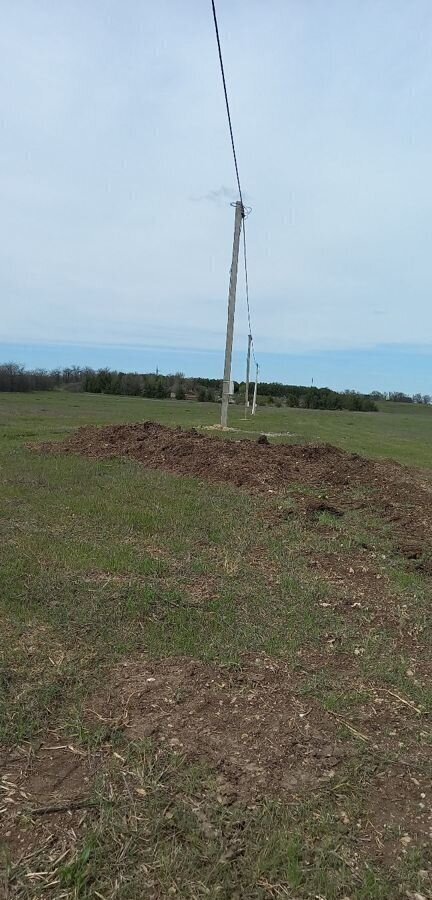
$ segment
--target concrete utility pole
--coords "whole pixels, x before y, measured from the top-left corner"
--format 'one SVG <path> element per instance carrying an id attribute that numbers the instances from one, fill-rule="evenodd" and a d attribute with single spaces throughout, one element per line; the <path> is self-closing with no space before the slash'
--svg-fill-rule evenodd
<path id="1" fill-rule="evenodd" d="M 259 371 L 259 367 L 257 363 L 256 366 L 256 370 L 255 381 L 253 398 L 252 411 L 252 415 L 255 415 L 256 410 L 257 396 L 257 390 Z"/>
<path id="2" fill-rule="evenodd" d="M 248 343 L 247 360 L 246 371 L 245 394 L 245 418 L 247 415 L 247 411 L 249 407 L 249 391 L 250 369 L 250 360 L 251 352 L 252 336 L 250 333 L 248 336 Z"/>
<path id="3" fill-rule="evenodd" d="M 234 319 L 236 294 L 239 247 L 242 220 L 244 212 L 242 203 L 238 200 L 235 204 L 235 220 L 232 259 L 230 274 L 228 309 L 225 356 L 223 386 L 222 397 L 221 420 L 222 427 L 226 427 L 228 420 L 228 409 L 231 374 L 232 346 L 233 342 Z"/>

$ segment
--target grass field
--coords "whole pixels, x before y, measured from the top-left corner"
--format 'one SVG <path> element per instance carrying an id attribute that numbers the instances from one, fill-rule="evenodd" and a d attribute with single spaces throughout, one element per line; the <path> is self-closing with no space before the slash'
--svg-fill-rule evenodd
<path id="1" fill-rule="evenodd" d="M 245 421 L 243 408 L 230 406 L 230 426 L 241 430 L 241 436 L 256 435 L 257 431 L 290 433 L 293 437 L 275 438 L 275 440 L 310 441 L 326 441 L 347 450 L 374 457 L 391 458 L 403 463 L 430 468 L 432 464 L 432 407 L 405 404 L 379 403 L 380 413 L 356 413 L 259 407 L 257 416 Z M 152 420 L 171 425 L 179 424 L 188 427 L 213 424 L 219 422 L 220 408 L 215 404 L 180 401 L 163 401 L 84 394 L 52 393 L 0 395 L 0 426 L 7 429 L 5 436 L 12 440 L 36 437 L 42 434 L 55 438 L 80 424 L 98 424 Z"/>
<path id="2" fill-rule="evenodd" d="M 0 895 L 10 898 L 180 898 L 370 900 L 430 898 L 430 707 L 430 628 L 431 580 L 399 555 L 391 525 L 368 512 L 367 496 L 352 495 L 352 510 L 339 519 L 323 511 L 312 521 L 297 513 L 311 490 L 300 483 L 288 485 L 282 496 L 256 497 L 231 487 L 151 470 L 125 459 L 96 460 L 69 455 L 44 455 L 25 448 L 26 442 L 58 439 L 80 424 L 153 420 L 190 427 L 217 421 L 216 405 L 55 393 L 0 396 L 1 527 L 0 830 L 3 848 Z M 289 432 L 291 441 L 327 441 L 355 452 L 431 468 L 432 409 L 389 405 L 376 414 L 264 409 L 248 422 L 232 407 L 230 424 L 242 431 Z M 149 700 L 134 698 L 137 682 L 154 691 Z M 204 721 L 199 746 L 187 722 Z"/>

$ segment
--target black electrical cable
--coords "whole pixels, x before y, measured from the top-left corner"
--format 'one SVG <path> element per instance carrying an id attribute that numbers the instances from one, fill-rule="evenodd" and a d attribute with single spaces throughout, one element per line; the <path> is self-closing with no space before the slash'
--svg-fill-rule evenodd
<path id="1" fill-rule="evenodd" d="M 252 337 L 252 353 L 255 364 L 257 364 L 255 355 L 251 324 L 248 276 L 246 242 L 245 219 L 250 210 L 247 211 L 244 206 L 236 151 L 234 139 L 230 109 L 227 88 L 224 67 L 221 47 L 215 2 L 211 0 L 212 4 L 212 8 L 218 51 L 227 115 L 233 156 L 239 195 L 240 201 L 242 206 L 243 224 L 243 249 L 244 259 L 245 283 L 249 333 Z"/>
<path id="2" fill-rule="evenodd" d="M 243 202 L 238 165 L 237 160 L 235 145 L 232 124 L 228 96 L 224 69 L 218 25 L 216 10 L 214 0 L 212 0 L 212 9 L 217 42 L 220 66 L 224 92 L 231 142 L 235 168 L 238 187 L 240 200 L 243 207 Z"/>

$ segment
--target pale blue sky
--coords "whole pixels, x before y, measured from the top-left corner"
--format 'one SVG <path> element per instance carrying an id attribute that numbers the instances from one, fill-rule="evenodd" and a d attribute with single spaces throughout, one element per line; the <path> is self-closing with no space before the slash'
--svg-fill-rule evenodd
<path id="1" fill-rule="evenodd" d="M 18 345 L 59 345 L 88 345 L 88 363 L 106 347 L 106 364 L 113 364 L 112 347 L 143 347 L 175 348 L 171 358 L 194 370 L 187 348 L 200 349 L 201 369 L 213 369 L 218 352 L 222 363 L 233 215 L 229 203 L 236 193 L 209 2 L 78 0 L 8 0 L 2 5 L 0 105 L 0 230 L 1 348 L 3 358 Z M 432 4 L 426 0 L 219 0 L 218 7 L 242 181 L 253 212 L 248 221 L 250 286 L 256 347 L 272 377 L 300 380 L 300 369 L 316 361 L 315 381 L 338 382 L 341 370 L 319 369 L 321 359 L 348 360 L 346 383 L 362 388 L 369 351 L 378 365 L 374 387 L 388 375 L 389 360 L 402 359 L 398 388 L 429 390 L 427 360 L 432 341 L 432 180 L 431 176 Z M 236 349 L 244 347 L 247 332 L 243 281 L 239 282 Z M 411 385 L 416 352 L 422 360 L 421 381 Z"/>

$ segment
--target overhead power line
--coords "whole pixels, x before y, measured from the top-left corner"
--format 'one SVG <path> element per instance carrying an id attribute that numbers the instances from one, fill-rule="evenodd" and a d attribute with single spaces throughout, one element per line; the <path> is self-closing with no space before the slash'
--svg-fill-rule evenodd
<path id="1" fill-rule="evenodd" d="M 234 138 L 230 108 L 226 80 L 220 39 L 215 0 L 211 0 L 218 51 L 225 101 L 231 143 L 234 163 L 240 201 L 242 206 L 243 226 L 243 248 L 245 279 L 245 286 L 249 334 L 252 336 L 252 352 L 255 365 L 256 361 L 251 323 L 250 303 L 249 296 L 249 285 L 247 259 L 245 220 L 250 211 L 246 209 L 244 205 L 237 157 Z"/>
<path id="2" fill-rule="evenodd" d="M 248 275 L 247 258 L 246 239 L 246 235 L 245 218 L 243 218 L 243 250 L 244 260 L 245 282 L 245 287 L 247 310 L 248 323 L 249 333 L 252 339 L 251 344 L 252 353 L 255 364 L 256 364 L 256 360 L 252 330 L 251 321 L 250 307 L 249 294 L 249 282 Z"/>
<path id="3" fill-rule="evenodd" d="M 220 66 L 224 92 L 227 115 L 229 127 L 234 162 L 238 187 L 240 200 L 243 207 L 243 202 L 241 186 L 234 139 L 230 110 L 223 60 L 219 32 L 216 9 L 214 0 L 212 0 L 212 8 L 217 42 Z"/>

